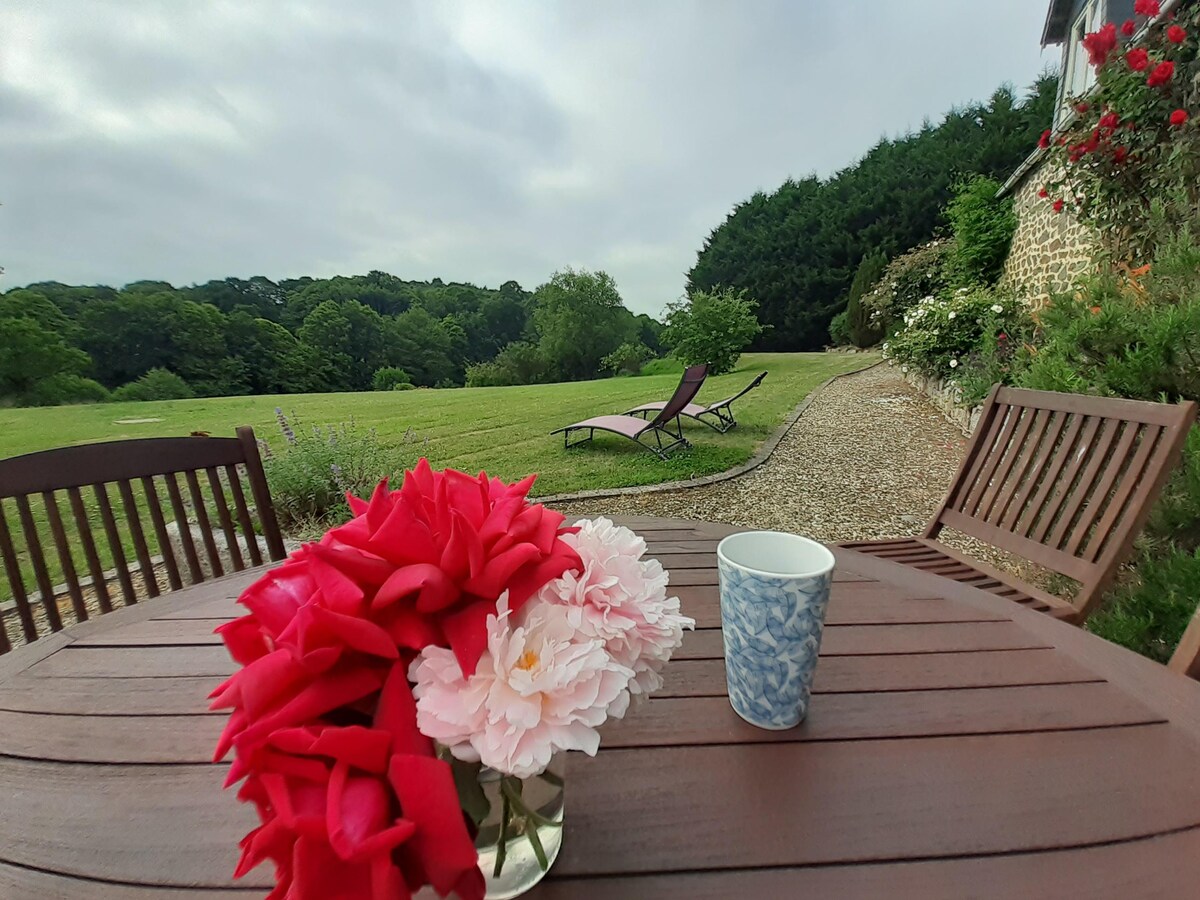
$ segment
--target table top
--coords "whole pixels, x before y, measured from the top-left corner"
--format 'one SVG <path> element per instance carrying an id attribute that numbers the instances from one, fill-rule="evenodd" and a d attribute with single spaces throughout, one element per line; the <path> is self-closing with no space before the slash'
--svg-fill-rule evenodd
<path id="1" fill-rule="evenodd" d="M 597 758 L 570 754 L 563 849 L 547 880 L 530 898 L 877 897 L 1194 897 L 1200 872 L 1200 685 L 1059 621 L 953 582 L 841 549 L 809 716 L 798 729 L 761 731 L 737 718 L 725 696 L 715 556 L 716 541 L 735 528 L 658 519 L 625 519 L 644 534 L 697 626 L 665 671 L 665 688 L 622 721 L 606 725 Z M 0 657 L 0 897 L 174 898 L 192 900 L 262 896 L 271 874 L 264 866 L 238 883 L 231 880 L 239 838 L 255 824 L 254 813 L 221 787 L 227 765 L 208 761 L 225 716 L 207 711 L 205 696 L 234 667 L 211 629 L 238 612 L 232 600 L 260 569 L 200 585 L 101 617 Z"/>

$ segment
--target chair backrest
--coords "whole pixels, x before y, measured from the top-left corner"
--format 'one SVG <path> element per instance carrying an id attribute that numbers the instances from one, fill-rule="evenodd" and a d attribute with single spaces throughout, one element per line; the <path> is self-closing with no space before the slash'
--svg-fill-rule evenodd
<path id="1" fill-rule="evenodd" d="M 1080 582 L 1074 604 L 1081 620 L 1097 605 L 1129 551 L 1164 483 L 1178 459 L 1198 408 L 1192 401 L 1175 405 L 1010 388 L 995 386 L 989 396 L 952 487 L 924 533 L 932 539 L 944 527 L 955 529 Z"/>
<path id="2" fill-rule="evenodd" d="M 760 385 L 769 372 L 764 371 L 757 376 L 741 391 L 729 398 L 728 403 L 732 403 Z"/>
<path id="3" fill-rule="evenodd" d="M 1181 638 L 1168 664 L 1169 668 L 1195 679 L 1200 680 L 1200 608 L 1198 608 Z"/>
<path id="4" fill-rule="evenodd" d="M 680 382 L 675 392 L 663 408 L 651 423 L 651 427 L 659 426 L 677 417 L 682 411 L 694 398 L 706 379 L 708 368 L 708 364 L 699 364 L 688 367 L 684 372 Z"/>
<path id="5" fill-rule="evenodd" d="M 243 426 L 235 438 L 197 437 L 133 439 L 60 448 L 0 460 L 0 560 L 11 595 L 6 601 L 0 592 L 0 653 L 8 651 L 18 636 L 29 643 L 64 626 L 114 608 L 110 588 L 118 585 L 124 604 L 162 593 L 156 568 L 165 571 L 167 590 L 182 588 L 185 575 L 190 584 L 286 556 L 253 430 Z M 142 585 L 134 588 L 134 556 Z M 70 511 L 71 528 L 60 505 L 60 497 Z M 164 512 L 163 488 L 170 507 Z M 251 513 L 257 513 L 257 531 Z"/>

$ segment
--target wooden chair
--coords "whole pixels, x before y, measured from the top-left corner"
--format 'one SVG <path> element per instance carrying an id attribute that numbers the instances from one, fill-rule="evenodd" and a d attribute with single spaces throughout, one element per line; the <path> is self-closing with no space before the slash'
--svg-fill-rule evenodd
<path id="1" fill-rule="evenodd" d="M 990 393 L 953 485 L 921 537 L 847 543 L 842 546 L 970 584 L 1072 622 L 1082 622 L 1096 607 L 1117 572 L 1177 460 L 1198 408 L 1193 401 L 1176 405 L 997 387 Z M 1071 603 L 936 541 L 938 534 L 948 527 L 1078 581 L 1080 589 Z"/>
<path id="2" fill-rule="evenodd" d="M 136 559 L 144 596 L 157 596 L 162 592 L 155 566 L 164 567 L 168 591 L 183 587 L 184 574 L 191 585 L 215 576 L 286 556 L 253 430 L 242 426 L 235 438 L 201 437 L 133 439 L 60 448 L 0 460 L 0 558 L 12 596 L 6 603 L 0 597 L 0 654 L 12 648 L 8 621 L 14 609 L 25 643 L 64 627 L 64 616 L 79 621 L 113 609 L 109 586 L 115 579 L 125 605 L 137 602 L 130 548 Z M 63 584 L 56 588 L 44 544 L 52 544 Z M 174 519 L 184 560 L 176 559 L 167 525 Z M 58 494 L 63 493 L 75 527 L 69 536 Z M 22 544 L 15 544 L 8 517 L 13 509 Z M 121 505 L 118 510 L 108 486 L 114 486 Z M 165 513 L 160 491 L 165 488 L 169 511 Z M 252 520 L 252 510 L 258 515 L 258 533 Z M 85 566 L 91 581 L 78 576 Z M 64 592 L 71 604 L 59 603 Z M 253 506 L 247 502 L 246 481 Z M 208 490 L 202 490 L 201 472 Z"/>
<path id="3" fill-rule="evenodd" d="M 1194 679 L 1200 680 L 1200 606 L 1191 620 L 1181 639 L 1168 663 L 1169 668 Z"/>

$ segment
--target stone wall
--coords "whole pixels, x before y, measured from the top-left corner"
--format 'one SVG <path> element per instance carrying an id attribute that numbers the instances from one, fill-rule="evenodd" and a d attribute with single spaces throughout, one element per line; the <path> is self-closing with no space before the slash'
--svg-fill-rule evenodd
<path id="1" fill-rule="evenodd" d="M 1055 214 L 1050 200 L 1037 196 L 1044 180 L 1044 159 L 1030 169 L 1012 191 L 1018 224 L 1002 274 L 1001 283 L 1015 288 L 1019 295 L 1035 304 L 1053 292 L 1067 289 L 1078 276 L 1089 268 L 1094 244 L 1092 233 L 1066 210 Z"/>

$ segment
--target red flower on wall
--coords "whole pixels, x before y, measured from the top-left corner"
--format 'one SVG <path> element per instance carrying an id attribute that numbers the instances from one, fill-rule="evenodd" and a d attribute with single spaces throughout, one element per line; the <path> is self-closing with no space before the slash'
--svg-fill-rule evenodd
<path id="1" fill-rule="evenodd" d="M 1047 188 L 1043 186 L 1038 190 L 1038 196 L 1043 199 L 1048 198 L 1048 192 Z"/>
<path id="2" fill-rule="evenodd" d="M 1176 44 L 1181 44 L 1187 39 L 1187 32 L 1181 27 L 1177 25 L 1171 25 L 1166 32 L 1167 37 L 1170 42 Z"/>
<path id="3" fill-rule="evenodd" d="M 1084 36 L 1081 43 L 1088 52 L 1091 65 L 1098 67 L 1104 65 L 1112 51 L 1116 49 L 1118 41 L 1115 23 L 1108 23 L 1098 31 Z"/>
<path id="4" fill-rule="evenodd" d="M 1089 104 L 1085 102 L 1081 102 L 1076 104 L 1074 108 L 1078 113 L 1083 114 L 1087 113 L 1090 108 Z"/>
<path id="5" fill-rule="evenodd" d="M 1127 19 L 1122 25 L 1120 30 L 1122 34 L 1128 37 L 1133 35 L 1136 29 L 1135 22 L 1131 19 Z"/>
<path id="6" fill-rule="evenodd" d="M 1055 200 L 1052 205 L 1053 210 L 1057 213 L 1061 213 L 1064 207 L 1064 202 L 1061 198 Z"/>
<path id="7" fill-rule="evenodd" d="M 1119 164 L 1124 162 L 1128 156 L 1129 152 L 1128 147 L 1121 145 L 1114 148 L 1113 155 L 1114 161 Z"/>
<path id="8" fill-rule="evenodd" d="M 1098 126 L 1099 128 L 1112 130 L 1117 128 L 1120 123 L 1118 115 L 1113 112 L 1108 112 L 1099 119 Z"/>
<path id="9" fill-rule="evenodd" d="M 1149 63 L 1149 57 L 1147 51 L 1143 48 L 1136 48 L 1126 53 L 1126 61 L 1131 70 L 1140 72 L 1146 69 Z"/>
<path id="10" fill-rule="evenodd" d="M 1046 129 L 1039 138 L 1038 147 L 1044 149 L 1048 148 L 1050 145 L 1051 129 Z"/>
<path id="11" fill-rule="evenodd" d="M 1134 7 L 1135 14 L 1151 17 L 1159 16 L 1161 9 L 1159 0 L 1136 0 Z"/>
<path id="12" fill-rule="evenodd" d="M 1174 75 L 1174 63 L 1170 61 L 1160 62 L 1152 71 L 1147 80 L 1147 85 L 1151 87 L 1159 87 L 1168 83 Z"/>
<path id="13" fill-rule="evenodd" d="M 1177 109 L 1172 112 L 1169 119 L 1172 126 L 1181 126 L 1185 124 L 1189 117 L 1187 111 L 1181 109 Z"/>

